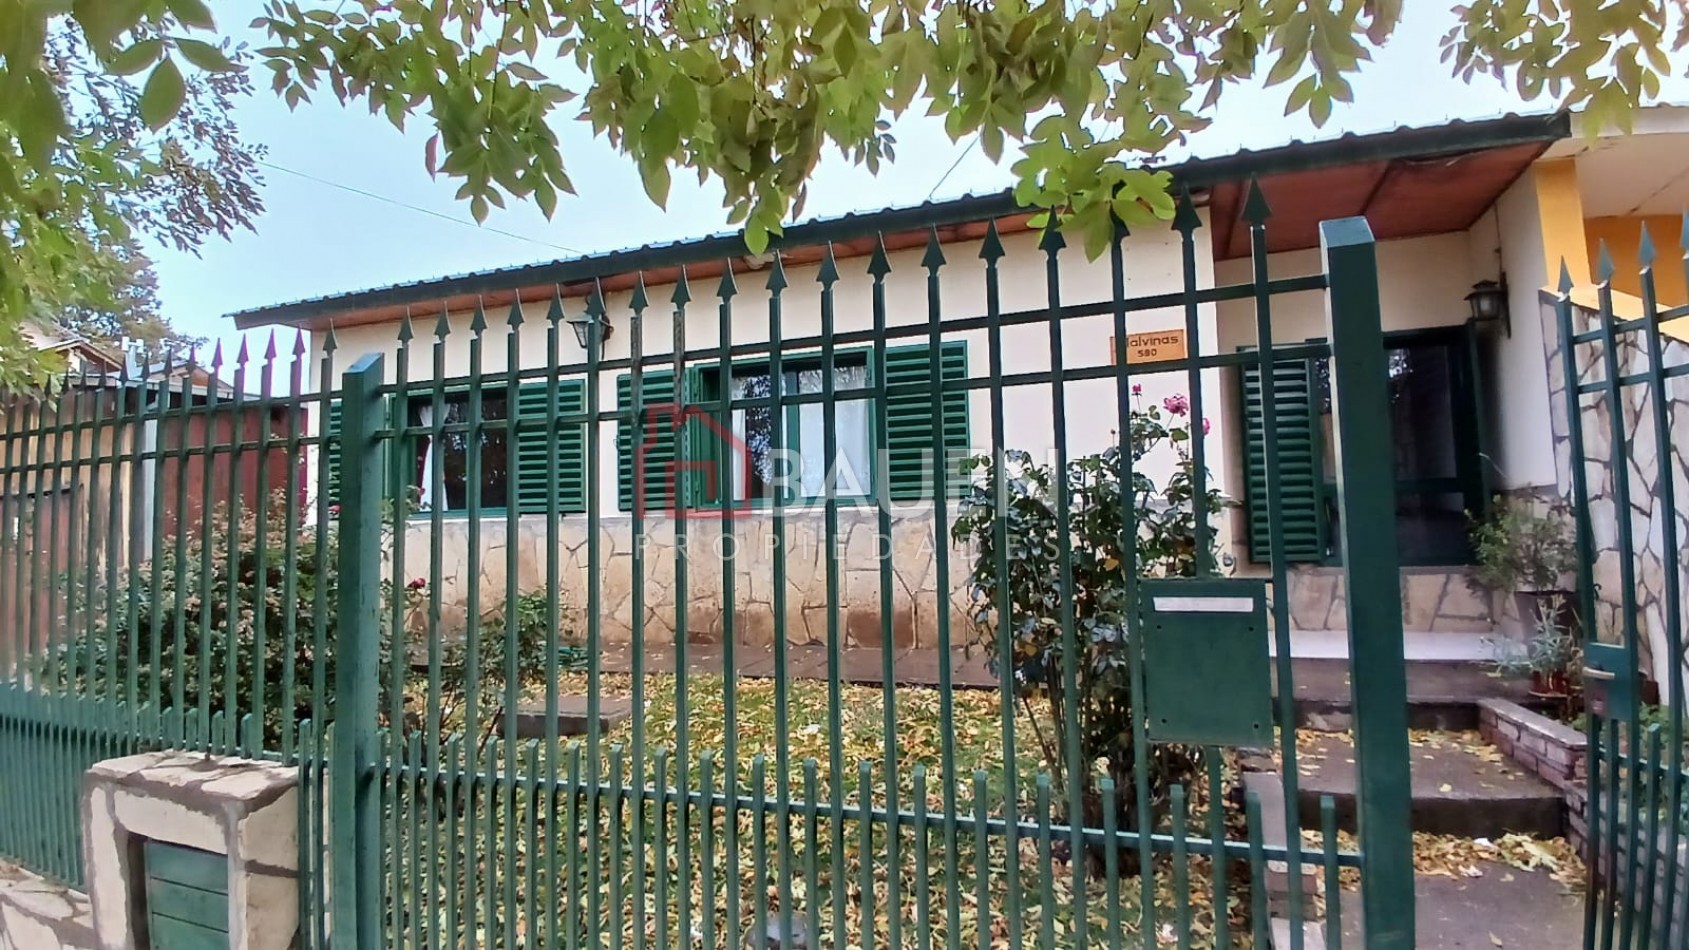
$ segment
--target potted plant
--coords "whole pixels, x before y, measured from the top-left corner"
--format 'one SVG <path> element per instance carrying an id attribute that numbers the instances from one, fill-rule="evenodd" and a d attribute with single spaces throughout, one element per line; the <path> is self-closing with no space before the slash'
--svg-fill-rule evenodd
<path id="1" fill-rule="evenodd" d="M 1561 720 L 1568 721 L 1580 711 L 1582 686 L 1577 673 L 1582 664 L 1580 643 L 1572 627 L 1562 624 L 1556 615 L 1543 615 L 1538 618 L 1535 628 L 1523 644 L 1507 641 L 1496 645 L 1495 662 L 1498 674 L 1507 677 L 1530 677 L 1530 695 L 1540 704 L 1553 710 Z"/>
<path id="2" fill-rule="evenodd" d="M 1540 512 L 1531 504 L 1497 498 L 1489 517 L 1473 522 L 1472 539 L 1476 561 L 1474 582 L 1494 592 L 1511 593 L 1520 628 L 1529 638 L 1540 632 L 1540 625 L 1546 618 L 1569 631 L 1576 629 L 1575 596 L 1564 583 L 1576 564 L 1576 550 L 1567 520 L 1568 508 L 1558 501 Z"/>

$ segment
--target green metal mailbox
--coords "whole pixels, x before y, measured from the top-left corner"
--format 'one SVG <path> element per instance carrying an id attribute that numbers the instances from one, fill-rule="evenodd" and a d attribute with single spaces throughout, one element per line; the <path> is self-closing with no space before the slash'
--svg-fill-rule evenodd
<path id="1" fill-rule="evenodd" d="M 1146 731 L 1152 741 L 1208 745 L 1271 746 L 1274 726 L 1264 580 L 1241 578 L 1157 578 L 1141 580 L 1138 604 L 1138 629 L 1141 633 Z"/>
<path id="2" fill-rule="evenodd" d="M 231 945 L 229 930 L 228 861 L 226 856 L 149 839 L 144 846 L 145 904 L 149 946 L 154 950 L 227 950 Z"/>

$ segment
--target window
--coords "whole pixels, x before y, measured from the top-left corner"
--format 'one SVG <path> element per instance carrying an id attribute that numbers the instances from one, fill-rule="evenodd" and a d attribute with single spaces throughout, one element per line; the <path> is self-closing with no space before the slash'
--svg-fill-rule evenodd
<path id="1" fill-rule="evenodd" d="M 641 374 L 642 419 L 618 425 L 619 501 L 622 510 L 632 510 L 637 484 L 648 510 L 672 508 L 678 500 L 689 506 L 705 508 L 721 505 L 723 490 L 717 487 L 723 450 L 742 457 L 729 465 L 728 497 L 735 503 L 753 506 L 769 501 L 783 484 L 787 503 L 824 497 L 829 470 L 834 475 L 839 498 L 869 500 L 882 488 L 893 501 L 915 501 L 932 497 L 934 436 L 941 437 L 948 470 L 948 495 L 961 495 L 966 483 L 957 464 L 969 446 L 966 392 L 959 388 L 942 391 L 936 417 L 932 399 L 933 353 L 927 345 L 887 347 L 885 362 L 887 440 L 885 446 L 874 444 L 876 372 L 871 348 L 842 349 L 835 355 L 833 415 L 837 442 L 832 459 L 824 456 L 826 408 L 820 401 L 783 405 L 784 456 L 773 453 L 773 407 L 733 409 L 729 418 L 718 418 L 723 386 L 731 400 L 768 399 L 774 386 L 766 361 L 735 363 L 727 374 L 717 365 L 687 368 L 683 394 L 672 370 L 652 369 Z M 782 399 L 822 393 L 825 382 L 821 360 L 810 354 L 782 359 Z M 939 378 L 946 382 L 966 379 L 966 343 L 950 340 L 939 349 Z M 631 376 L 618 379 L 618 407 L 625 411 L 633 406 Z M 685 472 L 681 474 L 681 439 L 686 439 Z M 875 484 L 882 470 L 887 484 Z"/>
<path id="2" fill-rule="evenodd" d="M 771 406 L 731 410 L 732 449 L 744 457 L 730 462 L 733 500 L 741 502 L 771 501 L 784 484 L 787 501 L 824 497 L 829 471 L 835 476 L 838 496 L 870 496 L 873 458 L 871 448 L 872 403 L 859 395 L 869 385 L 866 360 L 856 359 L 851 364 L 834 366 L 835 453 L 832 459 L 825 458 L 825 409 L 821 402 L 782 406 L 785 453 L 774 453 L 774 414 Z M 734 367 L 729 383 L 730 400 L 770 399 L 774 388 L 769 365 Z M 799 370 L 782 367 L 782 397 L 822 394 L 826 371 L 819 365 L 800 364 Z M 705 400 L 719 399 L 723 383 L 720 369 L 705 374 Z M 719 497 L 704 497 L 706 503 L 720 503 Z"/>
<path id="3" fill-rule="evenodd" d="M 414 396 L 409 399 L 409 425 L 434 429 L 440 433 L 438 439 L 428 434 L 414 436 L 408 443 L 408 484 L 420 487 L 421 506 L 424 510 L 463 511 L 469 508 L 472 491 L 481 509 L 503 509 L 509 505 L 508 434 L 502 425 L 471 432 L 470 395 L 465 392 L 447 394 L 441 401 L 442 416 L 435 420 L 433 396 Z M 481 422 L 504 423 L 509 411 L 504 393 L 481 395 Z M 471 472 L 478 460 L 479 472 Z"/>
<path id="4" fill-rule="evenodd" d="M 471 434 L 470 394 L 461 388 L 440 395 L 440 419 L 434 419 L 435 395 L 427 383 L 415 385 L 404 399 L 405 424 L 413 430 L 405 439 L 392 441 L 389 458 L 403 484 L 419 489 L 423 511 L 461 512 L 467 510 L 472 495 L 482 510 L 504 510 L 514 505 L 521 513 L 576 512 L 585 511 L 584 420 L 568 420 L 584 408 L 584 382 L 578 379 L 556 380 L 557 406 L 550 405 L 552 387 L 548 381 L 527 382 L 519 388 L 514 419 L 502 384 L 481 392 L 481 429 Z M 329 405 L 326 423 L 327 500 L 337 500 L 340 468 L 340 403 L 334 399 Z M 510 439 L 515 439 L 516 471 L 513 479 L 510 467 Z M 479 466 L 471 481 L 471 459 Z"/>
<path id="5" fill-rule="evenodd" d="M 1386 334 L 1399 551 L 1403 565 L 1458 565 L 1471 561 L 1466 512 L 1481 512 L 1486 502 L 1471 331 L 1469 325 Z M 1281 361 L 1272 370 L 1279 415 L 1280 482 L 1286 554 L 1293 561 L 1340 561 L 1335 449 L 1329 360 Z M 1263 445 L 1264 403 L 1258 368 L 1250 366 L 1242 370 L 1251 557 L 1266 561 L 1268 538 Z"/>

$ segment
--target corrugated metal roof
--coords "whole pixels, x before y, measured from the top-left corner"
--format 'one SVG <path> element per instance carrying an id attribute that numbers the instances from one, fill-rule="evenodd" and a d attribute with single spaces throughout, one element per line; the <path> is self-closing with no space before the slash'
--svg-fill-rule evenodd
<path id="1" fill-rule="evenodd" d="M 1441 125 L 1344 134 L 1324 139 L 1292 140 L 1269 148 L 1249 149 L 1161 164 L 1184 186 L 1196 189 L 1258 175 L 1389 157 L 1441 154 L 1563 138 L 1570 134 L 1570 117 L 1565 112 L 1513 114 L 1470 120 L 1458 119 Z M 227 314 L 242 328 L 282 322 L 293 323 L 332 312 L 425 302 L 447 296 L 490 292 L 518 287 L 568 283 L 681 262 L 743 256 L 742 231 L 726 230 L 699 237 L 676 239 L 516 266 L 467 272 L 254 308 Z M 909 230 L 1022 212 L 1007 190 L 809 219 L 788 226 L 770 247 L 795 247 L 881 231 Z"/>

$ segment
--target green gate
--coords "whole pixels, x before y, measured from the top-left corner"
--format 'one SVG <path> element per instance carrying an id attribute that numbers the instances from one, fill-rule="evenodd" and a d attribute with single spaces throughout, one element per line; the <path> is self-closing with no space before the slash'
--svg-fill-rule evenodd
<path id="1" fill-rule="evenodd" d="M 1639 245 L 1641 312 L 1618 316 L 1611 282 L 1616 270 L 1602 246 L 1595 308 L 1575 304 L 1570 276 L 1563 268 L 1555 308 L 1559 331 L 1556 386 L 1566 413 L 1555 434 L 1564 437 L 1576 522 L 1579 559 L 1577 615 L 1583 633 L 1584 683 L 1588 698 L 1589 777 L 1583 811 L 1589 880 L 1585 927 L 1585 947 L 1679 947 L 1689 940 L 1689 801 L 1685 797 L 1685 772 L 1684 607 L 1685 479 L 1683 425 L 1689 421 L 1689 346 L 1663 333 L 1661 324 L 1685 313 L 1660 306 L 1655 293 L 1654 248 L 1645 228 Z"/>
<path id="2" fill-rule="evenodd" d="M 551 299 L 512 304 L 509 286 L 470 287 L 481 303 L 412 306 L 391 332 L 364 326 L 143 376 L 79 374 L 64 391 L 123 394 L 84 412 L 69 399 L 14 400 L 8 414 L 3 524 L 20 524 L 21 499 L 69 485 L 68 546 L 6 538 L 0 581 L 19 619 L 0 692 L 0 756 L 40 767 L 0 772 L 51 824 L 0 817 L 0 853 L 76 883 L 75 775 L 105 751 L 177 746 L 299 764 L 302 947 L 1043 947 L 1356 945 L 1339 883 L 1359 872 L 1367 948 L 1414 945 L 1404 668 L 1387 413 L 1374 240 L 1360 218 L 1322 226 L 1323 274 L 1268 275 L 1267 210 L 1258 193 L 1248 202 L 1252 279 L 1222 286 L 1198 281 L 1198 213 L 1187 194 L 1169 233 L 1115 236 L 1094 261 L 1018 216 L 978 219 L 919 208 L 885 233 L 849 219 L 799 230 L 766 259 L 723 258 L 719 241 L 557 263 L 544 272 Z M 1360 781 L 1357 847 L 1341 847 L 1331 800 L 1303 827 L 1287 578 L 1320 506 L 1306 443 L 1315 410 L 1283 369 L 1329 358 Z M 1325 341 L 1275 339 L 1275 301 L 1321 293 L 1329 314 Z M 1228 447 L 1208 435 L 1241 401 L 1250 405 L 1234 500 L 1218 490 Z M 1221 303 L 1249 307 L 1249 345 L 1221 346 L 1213 313 Z M 1177 291 L 1132 296 L 1140 263 L 1178 273 Z"/>

